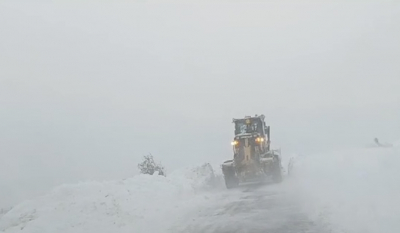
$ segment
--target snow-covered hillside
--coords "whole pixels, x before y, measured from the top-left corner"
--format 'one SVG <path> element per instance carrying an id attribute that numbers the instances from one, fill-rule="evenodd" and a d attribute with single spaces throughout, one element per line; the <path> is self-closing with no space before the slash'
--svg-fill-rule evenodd
<path id="1" fill-rule="evenodd" d="M 17 205 L 0 219 L 0 231 L 9 232 L 38 232 L 42 233 L 67 232 L 94 232 L 98 233 L 105 232 L 139 232 L 143 233 L 162 232 L 170 227 L 183 211 L 202 204 L 207 201 L 203 195 L 199 194 L 202 190 L 207 189 L 214 185 L 213 175 L 208 166 L 202 166 L 192 169 L 186 169 L 174 172 L 167 177 L 154 175 L 142 175 L 121 181 L 101 182 L 84 182 L 77 184 L 59 186 L 47 195 Z"/>
<path id="2" fill-rule="evenodd" d="M 318 155 L 297 157 L 293 177 L 288 182 L 290 189 L 294 189 L 309 215 L 320 221 L 324 221 L 339 232 L 356 233 L 360 232 L 367 233 L 377 233 L 381 232 L 390 233 L 400 232 L 400 148 L 397 146 L 388 148 L 372 148 L 348 150 Z"/>

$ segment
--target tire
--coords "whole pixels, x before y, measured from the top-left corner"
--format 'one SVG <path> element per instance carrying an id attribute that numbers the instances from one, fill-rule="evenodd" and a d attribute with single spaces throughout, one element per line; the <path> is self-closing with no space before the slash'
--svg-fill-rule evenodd
<path id="1" fill-rule="evenodd" d="M 281 183 L 283 181 L 282 174 L 280 173 L 278 174 L 274 174 L 272 177 L 273 182 L 276 183 Z"/>
<path id="2" fill-rule="evenodd" d="M 236 177 L 234 176 L 227 176 L 223 177 L 225 178 L 225 184 L 227 189 L 231 189 L 236 187 L 240 184 L 239 183 Z"/>
<path id="3" fill-rule="evenodd" d="M 280 163 L 276 163 L 274 166 L 274 169 L 272 175 L 272 179 L 274 183 L 281 183 L 283 180 L 282 173 L 280 165 Z"/>
<path id="4" fill-rule="evenodd" d="M 237 177 L 236 178 L 236 173 L 233 167 L 224 167 L 223 165 L 222 169 L 224 176 L 225 184 L 227 189 L 229 189 L 237 187 L 239 185 L 239 181 Z M 227 161 L 224 163 L 228 162 L 232 162 L 230 161 Z"/>

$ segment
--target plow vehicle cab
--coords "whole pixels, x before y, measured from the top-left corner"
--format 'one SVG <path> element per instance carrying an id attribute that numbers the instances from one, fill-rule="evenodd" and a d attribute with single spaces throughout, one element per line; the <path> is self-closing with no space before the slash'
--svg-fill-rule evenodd
<path id="1" fill-rule="evenodd" d="M 258 181 L 263 180 L 268 177 L 271 177 L 273 181 L 278 182 L 282 181 L 281 167 L 280 150 L 270 150 L 270 127 L 265 125 L 265 115 L 258 116 L 256 115 L 253 117 L 248 116 L 241 119 L 233 119 L 233 123 L 235 124 L 234 137 L 232 142 L 233 152 L 233 159 L 226 161 L 222 164 L 222 168 L 227 188 L 231 188 L 236 186 L 243 182 L 250 181 Z"/>

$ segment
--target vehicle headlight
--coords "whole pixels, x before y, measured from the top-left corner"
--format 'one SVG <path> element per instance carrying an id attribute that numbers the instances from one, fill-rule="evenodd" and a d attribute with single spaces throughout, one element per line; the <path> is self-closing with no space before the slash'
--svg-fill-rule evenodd
<path id="1" fill-rule="evenodd" d="M 260 137 L 259 137 L 254 140 L 257 142 L 263 142 L 264 140 L 264 138 Z"/>

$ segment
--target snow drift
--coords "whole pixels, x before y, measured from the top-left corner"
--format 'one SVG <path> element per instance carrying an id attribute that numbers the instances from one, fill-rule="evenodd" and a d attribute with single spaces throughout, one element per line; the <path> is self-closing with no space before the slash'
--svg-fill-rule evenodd
<path id="1" fill-rule="evenodd" d="M 7 233 L 19 232 L 30 233 L 109 232 L 134 232 L 147 233 L 177 232 L 181 229 L 190 229 L 179 225 L 196 218 L 200 207 L 214 208 L 219 205 L 211 205 L 210 202 L 234 202 L 241 197 L 241 190 L 225 190 L 219 169 L 214 169 L 208 163 L 198 167 L 185 169 L 174 172 L 166 177 L 155 175 L 142 175 L 119 181 L 99 182 L 93 181 L 57 187 L 50 194 L 17 205 L 0 218 L 0 231 Z M 368 148 L 340 151 L 317 155 L 293 155 L 294 163 L 289 179 L 278 185 L 266 186 L 266 190 L 273 188 L 275 193 L 284 192 L 300 204 L 306 215 L 319 224 L 326 223 L 333 232 L 348 233 L 400 233 L 400 147 L 395 142 L 394 147 L 380 148 Z M 219 196 L 205 190 L 224 189 Z M 233 218 L 228 217 L 223 220 L 229 223 Z M 214 215 L 213 211 L 205 211 Z M 286 160 L 285 167 L 290 161 Z"/>
<path id="2" fill-rule="evenodd" d="M 296 195 L 304 205 L 305 210 L 317 221 L 324 221 L 338 232 L 355 233 L 361 232 L 366 233 L 395 233 L 400 232 L 400 148 L 395 146 L 390 148 L 374 148 L 349 150 L 320 155 L 297 157 L 294 169 L 293 178 L 289 182 L 296 191 Z"/>
<path id="3" fill-rule="evenodd" d="M 105 232 L 139 232 L 144 233 L 163 232 L 173 224 L 175 219 L 185 210 L 207 201 L 202 195 L 194 195 L 204 189 L 212 187 L 214 174 L 211 167 L 207 164 L 200 167 L 173 172 L 167 177 L 155 175 L 142 175 L 120 181 L 99 182 L 93 181 L 70 185 L 63 185 L 56 188 L 49 194 L 20 204 L 16 206 L 0 218 L 0 230 L 8 233 L 15 232 L 29 232 L 52 233 L 57 232 L 61 233 L 68 232 L 94 232 L 98 233 Z"/>

